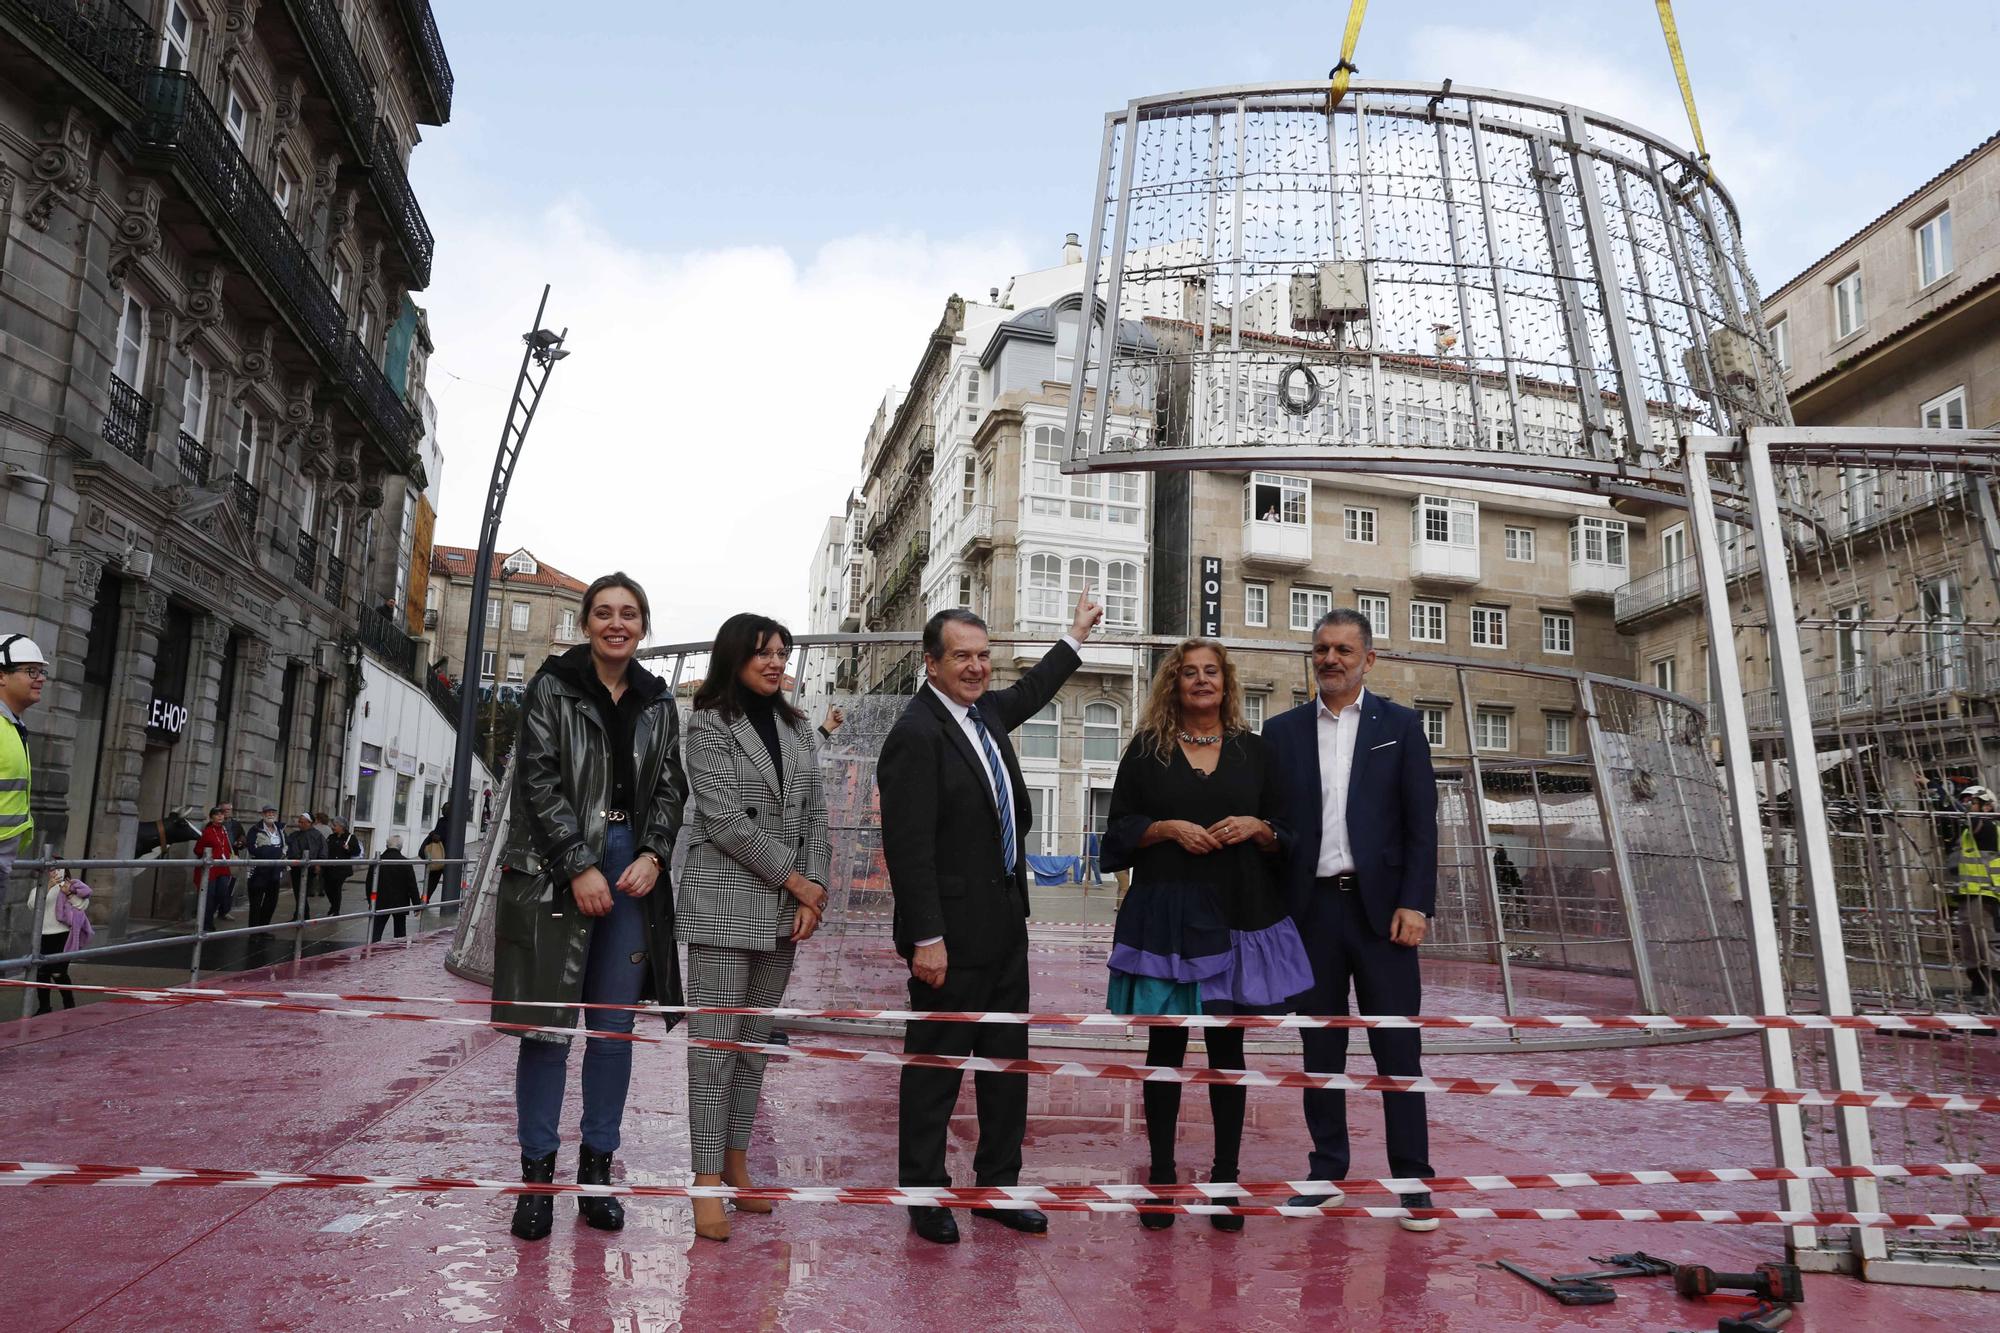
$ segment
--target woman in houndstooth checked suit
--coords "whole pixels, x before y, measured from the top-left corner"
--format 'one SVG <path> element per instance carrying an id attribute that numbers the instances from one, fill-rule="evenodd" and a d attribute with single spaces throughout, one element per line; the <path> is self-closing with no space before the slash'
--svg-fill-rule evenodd
<path id="1" fill-rule="evenodd" d="M 781 693 L 792 640 L 786 627 L 764 616 L 744 612 L 728 619 L 716 634 L 706 678 L 695 696 L 685 747 L 691 799 L 689 850 L 679 886 L 676 914 L 678 938 L 687 945 L 691 1004 L 769 1008 L 781 1004 L 797 946 L 815 933 L 825 909 L 831 852 L 814 729 Z M 751 1185 L 746 1156 L 764 1075 L 764 1055 L 691 1047 L 688 1078 L 692 1156 L 697 1184 Z M 690 1023 L 694 1037 L 762 1043 L 770 1039 L 770 1019 L 698 1014 Z M 731 1227 L 721 1199 L 693 1200 L 697 1235 L 710 1240 L 728 1240 Z M 737 1201 L 740 1213 L 769 1213 L 772 1203 Z"/>

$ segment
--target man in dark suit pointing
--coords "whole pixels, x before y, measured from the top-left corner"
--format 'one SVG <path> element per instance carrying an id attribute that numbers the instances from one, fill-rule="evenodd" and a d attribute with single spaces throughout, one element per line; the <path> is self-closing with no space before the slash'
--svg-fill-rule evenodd
<path id="1" fill-rule="evenodd" d="M 1007 734 L 1044 707 L 1080 663 L 1080 646 L 1103 615 L 1086 588 L 1076 608 L 1070 633 L 1014 685 L 989 692 L 991 652 L 985 623 L 967 609 L 940 611 L 925 626 L 923 652 L 927 679 L 883 743 L 877 768 L 884 853 L 894 896 L 894 940 L 911 969 L 910 1009 L 937 1011 L 1022 1011 L 1028 1009 L 1026 835 L 1031 823 L 1028 793 Z M 949 1119 L 961 1087 L 960 1070 L 904 1067 L 899 1100 L 899 1184 L 949 1186 L 945 1150 Z M 979 1131 L 974 1167 L 979 1186 L 1018 1184 L 1027 1111 L 1026 1075 L 980 1072 L 975 1075 Z M 1026 1026 L 919 1021 L 908 1024 L 905 1052 L 1025 1059 L 1029 1044 Z M 925 1239 L 946 1244 L 958 1241 L 956 1221 L 942 1206 L 911 1209 L 912 1230 Z M 1047 1219 L 1039 1210 L 975 1210 L 977 1215 L 1034 1235 L 1046 1231 Z"/>
<path id="2" fill-rule="evenodd" d="M 1311 650 L 1317 698 L 1272 719 L 1263 730 L 1282 772 L 1294 840 L 1287 859 L 1286 885 L 1292 911 L 1314 969 L 1315 987 L 1294 1001 L 1299 1012 L 1322 1016 L 1348 1014 L 1350 986 L 1365 1015 L 1416 1015 L 1422 1003 L 1417 953 L 1435 906 L 1437 857 L 1436 786 L 1420 714 L 1367 692 L 1363 681 L 1375 662 L 1370 622 L 1357 611 L 1336 608 L 1319 621 Z M 1314 1179 L 1346 1178 L 1350 1156 L 1344 1092 L 1307 1089 L 1303 1104 L 1313 1143 L 1309 1171 Z M 1388 1163 L 1396 1177 L 1432 1176 L 1423 1094 L 1383 1094 Z M 1368 1029 L 1368 1043 L 1379 1074 L 1420 1075 L 1420 1032 L 1407 1029 Z M 1346 1029 L 1306 1029 L 1302 1035 L 1308 1072 L 1344 1073 L 1348 1033 Z M 1293 1205 L 1330 1206 L 1341 1202 L 1338 1196 L 1294 1196 Z M 1436 1219 L 1399 1219 L 1406 1231 L 1434 1231 Z M 1401 1195 L 1405 1207 L 1430 1208 L 1427 1192 Z"/>

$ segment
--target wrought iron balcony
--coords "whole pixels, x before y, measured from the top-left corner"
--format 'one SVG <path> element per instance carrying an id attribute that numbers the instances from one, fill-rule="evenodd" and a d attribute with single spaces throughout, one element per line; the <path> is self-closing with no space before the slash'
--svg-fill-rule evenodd
<path id="1" fill-rule="evenodd" d="M 261 497 L 258 488 L 239 475 L 232 478 L 230 485 L 231 500 L 243 525 L 254 532 L 260 507 Z"/>
<path id="2" fill-rule="evenodd" d="M 411 288 L 421 290 L 429 285 L 435 240 L 408 180 L 387 123 L 377 122 L 370 175 L 372 186 L 411 275 Z"/>
<path id="3" fill-rule="evenodd" d="M 349 334 L 345 339 L 341 362 L 342 378 L 357 416 L 371 431 L 395 472 L 408 473 L 419 465 L 414 446 L 420 424 L 374 358 L 353 335 Z"/>
<path id="4" fill-rule="evenodd" d="M 419 656 L 417 640 L 409 636 L 392 617 L 375 608 L 366 608 L 360 614 L 357 630 L 361 644 L 391 670 L 413 681 L 418 679 Z"/>
<path id="5" fill-rule="evenodd" d="M 118 0 L 0 0 L 0 13 L 20 17 L 49 35 L 72 60 L 135 101 L 142 100 L 145 76 L 158 45 L 155 31 Z"/>
<path id="6" fill-rule="evenodd" d="M 376 98 L 331 0 L 286 0 L 286 5 L 304 39 L 305 48 L 319 72 L 358 161 L 366 162 L 374 150 L 377 112 Z"/>
<path id="7" fill-rule="evenodd" d="M 317 539 L 310 532 L 302 531 L 298 534 L 295 550 L 295 577 L 300 586 L 309 591 L 315 583 L 318 549 Z"/>
<path id="8" fill-rule="evenodd" d="M 195 188 L 196 197 L 206 204 L 210 224 L 236 247 L 307 346 L 334 363 L 341 356 L 345 327 L 341 308 L 266 188 L 204 94 L 186 71 L 149 70 L 142 118 L 135 135 L 153 153 L 164 155 Z"/>
<path id="9" fill-rule="evenodd" d="M 418 116 L 423 123 L 444 124 L 449 120 L 454 79 L 428 0 L 402 0 L 400 7 L 404 14 L 411 41 L 431 105 L 429 118 Z"/>
<path id="10" fill-rule="evenodd" d="M 325 597 L 336 608 L 342 607 L 344 602 L 347 571 L 345 562 L 339 556 L 329 556 L 326 563 Z"/>
<path id="11" fill-rule="evenodd" d="M 207 484 L 211 465 L 211 452 L 186 432 L 181 430 L 178 435 L 178 466 L 181 474 L 191 485 L 202 486 Z"/>
<path id="12" fill-rule="evenodd" d="M 116 449 L 143 464 L 149 462 L 149 441 L 153 410 L 152 404 L 134 388 L 113 374 L 110 378 L 108 404 L 102 427 L 103 438 Z"/>

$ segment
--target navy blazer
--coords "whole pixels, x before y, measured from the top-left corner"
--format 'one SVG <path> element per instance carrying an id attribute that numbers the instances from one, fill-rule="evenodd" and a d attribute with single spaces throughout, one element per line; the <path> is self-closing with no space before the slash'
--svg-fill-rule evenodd
<path id="1" fill-rule="evenodd" d="M 1438 851 L 1436 784 L 1429 748 L 1418 712 L 1381 698 L 1372 692 L 1365 692 L 1348 784 L 1346 824 L 1364 909 L 1372 929 L 1387 938 L 1395 910 L 1403 907 L 1434 915 Z M 1315 698 L 1268 721 L 1262 734 L 1275 753 L 1283 780 L 1293 833 L 1284 871 L 1285 890 L 1294 918 L 1302 924 L 1309 919 L 1321 847 L 1321 783 Z"/>

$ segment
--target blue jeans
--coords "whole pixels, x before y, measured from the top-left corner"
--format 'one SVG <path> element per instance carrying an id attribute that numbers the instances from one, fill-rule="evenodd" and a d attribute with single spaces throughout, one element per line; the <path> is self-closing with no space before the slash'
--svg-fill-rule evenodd
<path id="1" fill-rule="evenodd" d="M 594 919 L 584 981 L 585 1004 L 634 1004 L 639 1001 L 649 966 L 651 941 L 646 904 L 613 888 L 611 914 Z M 519 1143 L 524 1156 L 541 1157 L 557 1152 L 569 1042 L 522 1036 L 518 1055 L 516 1093 Z M 620 1039 L 587 1039 L 582 1069 L 582 1140 L 585 1147 L 600 1153 L 616 1152 L 620 1144 L 620 1132 L 632 1066 L 632 1043 Z M 599 869 L 613 886 L 635 856 L 634 836 L 628 824 L 611 825 Z M 585 1010 L 584 1026 L 592 1031 L 630 1034 L 636 1016 L 632 1011 Z"/>

